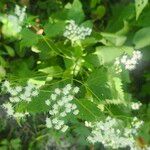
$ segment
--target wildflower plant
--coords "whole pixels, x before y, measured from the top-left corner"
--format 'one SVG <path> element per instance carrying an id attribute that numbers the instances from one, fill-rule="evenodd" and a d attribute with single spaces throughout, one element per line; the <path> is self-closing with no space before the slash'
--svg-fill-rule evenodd
<path id="1" fill-rule="evenodd" d="M 132 150 L 149 150 L 150 140 L 149 132 L 150 130 L 150 119 L 149 114 L 150 110 L 149 97 L 149 73 L 148 66 L 149 62 L 150 30 L 148 19 L 150 15 L 148 0 L 143 0 L 127 1 L 125 6 L 123 1 L 109 1 L 87 0 L 88 1 L 74 0 L 71 4 L 66 1 L 57 1 L 53 0 L 44 2 L 42 0 L 38 0 L 32 4 L 27 1 L 20 1 L 19 5 L 3 5 L 4 1 L 0 2 L 0 9 L 2 12 L 0 15 L 1 28 L 0 43 L 0 111 L 7 113 L 7 121 L 0 112 L 0 128 L 4 118 L 6 123 L 13 120 L 19 122 L 19 127 L 13 127 L 14 131 L 11 137 L 12 131 L 6 136 L 10 139 L 14 136 L 18 138 L 18 128 L 22 130 L 19 136 L 23 145 L 23 149 L 46 149 L 50 148 L 54 149 L 53 144 L 57 147 L 63 147 L 63 141 L 67 140 L 69 144 L 64 145 L 64 150 L 71 149 L 101 149 L 100 145 L 102 145 L 107 149 L 120 149 L 129 148 Z M 22 137 L 23 129 L 29 129 L 24 131 L 29 133 L 28 140 L 24 141 L 24 133 Z M 0 150 L 2 144 L 0 140 Z"/>

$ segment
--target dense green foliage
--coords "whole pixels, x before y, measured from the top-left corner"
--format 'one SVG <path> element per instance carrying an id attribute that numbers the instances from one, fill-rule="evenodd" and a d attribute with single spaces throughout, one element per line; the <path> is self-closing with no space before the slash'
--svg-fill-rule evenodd
<path id="1" fill-rule="evenodd" d="M 32 98 L 31 102 L 22 101 L 13 106 L 16 112 L 23 113 L 27 112 L 31 115 L 21 118 L 8 117 L 2 105 L 9 101 L 10 95 L 1 88 L 0 99 L 0 129 L 0 150 L 18 150 L 22 149 L 27 150 L 55 149 L 62 150 L 104 149 L 101 143 L 90 144 L 87 139 L 91 130 L 85 126 L 85 121 L 95 123 L 93 122 L 104 120 L 109 116 L 120 120 L 118 128 L 123 132 L 122 128 L 129 127 L 134 117 L 136 117 L 144 122 L 142 126 L 138 129 L 138 133 L 134 138 L 139 149 L 145 148 L 150 145 L 150 74 L 149 70 L 150 54 L 150 4 L 148 0 L 137 0 L 133 1 L 123 0 L 50 0 L 19 0 L 0 0 L 0 84 L 3 85 L 4 81 L 8 80 L 12 86 L 25 86 L 28 81 L 40 87 L 38 96 Z M 80 88 L 79 93 L 75 95 L 74 102 L 80 112 L 76 115 L 70 114 L 65 119 L 69 128 L 65 133 L 55 129 L 46 127 L 45 120 L 49 111 L 49 107 L 45 103 L 56 88 L 62 88 L 67 84 L 71 84 Z M 141 52 L 142 56 L 134 69 L 129 69 L 125 64 L 115 64 L 117 60 L 122 58 L 125 55 L 132 59 L 133 55 L 136 51 Z M 89 31 L 84 38 L 65 34 L 66 26 L 73 20 L 80 30 L 83 27 Z M 17 15 L 14 11 L 16 4 L 27 10 Z M 136 111 L 132 107 L 133 102 L 142 104 Z M 112 147 L 106 147 L 106 149 L 112 149 Z"/>

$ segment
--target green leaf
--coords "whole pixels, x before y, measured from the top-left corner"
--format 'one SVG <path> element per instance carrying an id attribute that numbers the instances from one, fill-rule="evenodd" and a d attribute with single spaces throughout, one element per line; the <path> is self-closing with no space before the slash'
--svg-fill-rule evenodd
<path id="1" fill-rule="evenodd" d="M 131 117 L 131 113 L 128 107 L 126 107 L 123 105 L 117 105 L 109 104 L 111 105 L 107 105 L 107 109 L 115 116 L 120 118 L 121 119 L 126 119 L 127 117 Z"/>
<path id="2" fill-rule="evenodd" d="M 62 35 L 64 31 L 65 27 L 65 22 L 61 21 L 59 21 L 55 23 L 49 23 L 45 26 L 45 30 L 44 30 L 46 34 L 46 36 L 50 37 L 54 37 L 60 35 Z"/>
<path id="3" fill-rule="evenodd" d="M 124 3 L 119 3 L 115 5 L 111 5 L 111 9 L 112 15 L 108 21 L 108 24 L 105 30 L 105 31 L 110 32 L 116 32 L 122 28 L 124 23 L 124 21 L 129 21 L 135 17 L 135 14 L 134 3 L 130 3 L 125 5 Z"/>
<path id="4" fill-rule="evenodd" d="M 11 62 L 10 73 L 8 74 L 9 80 L 13 80 L 11 81 L 17 80 L 18 83 L 23 83 L 28 81 L 31 77 L 35 77 L 36 74 L 37 76 L 37 74 L 33 69 L 32 71 L 29 67 L 31 66 L 28 66 L 32 64 L 31 63 L 30 59 L 26 59 L 22 60 L 21 59 L 19 60 L 15 60 Z M 30 64 L 27 63 L 30 61 Z"/>
<path id="5" fill-rule="evenodd" d="M 82 22 L 84 19 L 84 13 L 82 9 L 82 5 L 80 1 L 78 0 L 74 0 L 69 10 L 68 14 L 68 18 L 66 19 L 71 19 L 76 21 L 78 23 Z"/>
<path id="6" fill-rule="evenodd" d="M 101 101 L 101 100 L 110 99 L 112 98 L 111 92 L 110 88 L 108 84 L 108 73 L 106 69 L 105 68 L 101 68 L 99 69 L 98 69 L 92 72 L 90 76 L 88 77 L 87 84 L 89 91 L 93 94 L 94 97 Z"/>
<path id="7" fill-rule="evenodd" d="M 33 98 L 33 99 L 27 106 L 27 111 L 30 113 L 36 113 L 47 112 L 49 109 L 47 105 L 46 106 L 45 101 L 49 98 L 50 94 L 50 90 L 42 90 L 44 91 L 40 91 L 39 95 L 37 97 Z"/>
<path id="8" fill-rule="evenodd" d="M 15 55 L 14 49 L 11 47 L 7 45 L 4 45 L 5 48 L 8 53 L 11 57 L 14 57 Z"/>
<path id="9" fill-rule="evenodd" d="M 24 102 L 20 102 L 16 108 L 17 111 L 19 112 L 23 112 L 27 111 L 27 112 L 35 114 L 36 113 L 47 112 L 49 109 L 47 105 L 45 103 L 46 100 L 49 99 L 50 94 L 50 90 L 47 88 L 45 88 L 40 91 L 38 96 L 32 98 L 32 101 L 29 103 L 22 101 Z"/>
<path id="10" fill-rule="evenodd" d="M 109 33 L 101 33 L 101 34 L 103 38 L 101 41 L 102 43 L 108 46 L 121 46 L 125 43 L 126 39 L 126 36 L 120 35 Z"/>
<path id="11" fill-rule="evenodd" d="M 111 63 L 111 62 L 116 60 L 114 59 L 120 56 L 125 53 L 130 54 L 128 55 L 132 54 L 133 50 L 134 51 L 133 47 L 124 46 L 120 47 L 108 46 L 100 46 L 96 48 L 96 50 L 95 55 L 96 53 L 99 58 L 100 62 L 105 63 Z"/>
<path id="12" fill-rule="evenodd" d="M 96 119 L 101 117 L 102 115 L 101 111 L 99 111 L 101 110 L 97 107 L 98 106 L 89 100 L 85 99 L 78 99 L 80 100 L 76 100 L 76 103 L 78 107 L 79 111 L 79 118 L 84 119 L 82 120 L 92 121 L 96 120 Z"/>
<path id="13" fill-rule="evenodd" d="M 111 88 L 112 94 L 114 99 L 118 99 L 123 101 L 121 102 L 124 102 L 124 96 L 123 85 L 121 79 L 117 77 L 112 77 L 111 75 L 110 79 L 111 77 L 111 83 L 112 87 Z"/>
<path id="14" fill-rule="evenodd" d="M 0 65 L 0 82 L 2 78 L 5 77 L 6 73 L 5 69 Z"/>
<path id="15" fill-rule="evenodd" d="M 150 27 L 147 27 L 143 28 L 136 32 L 135 35 L 133 39 L 133 43 L 135 44 L 135 48 L 137 49 L 145 47 L 150 45 Z"/>
<path id="16" fill-rule="evenodd" d="M 52 67 L 48 67 L 41 69 L 39 69 L 39 71 L 47 74 L 52 77 L 56 77 L 57 75 L 57 77 L 62 75 L 63 70 L 62 69 L 61 67 L 57 66 L 50 66 Z"/>
<path id="17" fill-rule="evenodd" d="M 102 1 L 100 0 L 91 0 L 90 4 L 91 8 L 93 8 Z"/>
<path id="18" fill-rule="evenodd" d="M 92 28 L 93 26 L 93 24 L 91 20 L 88 20 L 84 22 L 79 26 L 89 27 L 87 28 Z"/>
<path id="19" fill-rule="evenodd" d="M 106 10 L 104 6 L 102 5 L 100 5 L 100 7 L 99 5 L 95 11 L 94 10 L 92 15 L 93 17 L 94 20 L 100 19 L 99 20 L 105 15 Z"/>
<path id="20" fill-rule="evenodd" d="M 37 44 L 38 43 L 38 39 L 39 39 L 37 34 L 36 34 L 30 30 L 26 28 L 24 29 L 23 29 L 21 33 L 22 37 L 21 43 L 20 43 L 22 47 L 30 47 Z"/>
<path id="21" fill-rule="evenodd" d="M 136 21 L 138 19 L 143 10 L 146 6 L 148 4 L 148 0 L 135 0 L 135 4 L 136 16 Z"/>

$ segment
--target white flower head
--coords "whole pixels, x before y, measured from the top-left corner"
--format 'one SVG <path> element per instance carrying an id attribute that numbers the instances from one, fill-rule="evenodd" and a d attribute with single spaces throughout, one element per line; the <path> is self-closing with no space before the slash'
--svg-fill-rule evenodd
<path id="1" fill-rule="evenodd" d="M 131 105 L 131 108 L 134 110 L 138 110 L 140 108 L 142 104 L 139 102 L 134 103 L 134 101 Z"/>
<path id="2" fill-rule="evenodd" d="M 51 94 L 50 99 L 49 99 L 44 102 L 48 105 L 50 104 L 51 106 L 49 112 L 50 116 L 51 114 L 51 119 L 54 129 L 58 130 L 61 129 L 64 131 L 69 127 L 65 125 L 67 121 L 66 122 L 67 117 L 66 116 L 70 114 L 78 115 L 79 111 L 77 108 L 76 104 L 73 103 L 74 98 L 74 94 L 78 92 L 76 91 L 79 91 L 79 88 L 75 88 L 75 92 L 73 92 L 74 88 L 71 84 L 67 84 L 64 88 L 59 89 L 59 88 L 54 89 L 54 92 Z M 48 102 L 51 101 L 51 103 Z"/>
<path id="3" fill-rule="evenodd" d="M 67 21 L 67 23 L 68 23 L 65 29 L 65 31 L 63 35 L 65 36 L 63 37 L 69 38 L 67 39 L 71 40 L 72 43 L 74 43 L 81 40 L 85 39 L 85 37 L 90 35 L 92 31 L 92 29 L 89 29 L 91 28 L 81 26 L 81 27 L 76 24 L 74 20 Z"/>
<path id="4" fill-rule="evenodd" d="M 45 101 L 45 104 L 49 106 L 50 104 L 50 100 L 49 99 Z"/>
<path id="5" fill-rule="evenodd" d="M 114 63 L 114 64 L 116 68 L 115 69 L 117 73 L 121 72 L 119 70 L 122 68 L 118 67 L 120 64 L 120 63 L 124 65 L 123 66 L 126 68 L 124 69 L 130 70 L 131 70 L 131 71 L 135 69 L 137 64 L 138 64 L 138 62 L 142 57 L 142 55 L 140 51 L 133 51 L 133 53 L 132 57 L 130 57 L 127 55 L 126 54 L 124 55 L 120 58 L 117 57 Z"/>
<path id="6" fill-rule="evenodd" d="M 118 129 L 119 124 L 120 124 L 119 120 L 117 120 L 114 118 L 108 117 L 103 121 L 96 122 L 92 124 L 92 128 L 91 135 L 88 136 L 87 139 L 89 142 L 94 144 L 95 143 L 99 142 L 103 143 L 104 146 L 107 147 L 114 149 L 124 148 L 128 146 L 133 150 L 136 150 L 135 145 L 136 142 L 134 138 L 134 134 L 135 136 L 139 127 L 142 123 L 138 121 L 138 125 L 137 122 L 137 120 L 134 124 L 133 128 L 129 127 L 126 127 L 122 129 L 123 131 L 122 133 L 121 130 Z M 86 126 L 89 126 L 89 123 L 87 122 L 85 122 Z M 91 127 L 91 124 L 90 125 Z"/>

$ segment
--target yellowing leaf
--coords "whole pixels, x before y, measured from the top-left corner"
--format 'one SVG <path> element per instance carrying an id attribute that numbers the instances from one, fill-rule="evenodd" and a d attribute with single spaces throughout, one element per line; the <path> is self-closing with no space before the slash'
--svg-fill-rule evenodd
<path id="1" fill-rule="evenodd" d="M 135 4 L 136 14 L 136 21 L 138 19 L 143 10 L 146 6 L 148 4 L 148 0 L 135 0 Z"/>

